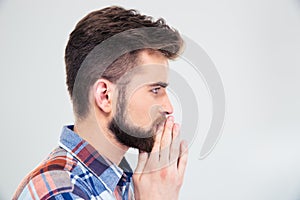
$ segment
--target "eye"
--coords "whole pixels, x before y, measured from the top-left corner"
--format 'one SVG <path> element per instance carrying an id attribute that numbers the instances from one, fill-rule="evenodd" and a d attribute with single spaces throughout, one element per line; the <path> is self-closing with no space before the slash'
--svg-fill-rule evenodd
<path id="1" fill-rule="evenodd" d="M 151 89 L 151 92 L 155 94 L 158 94 L 158 92 L 161 88 L 160 87 L 156 87 L 156 88 Z"/>

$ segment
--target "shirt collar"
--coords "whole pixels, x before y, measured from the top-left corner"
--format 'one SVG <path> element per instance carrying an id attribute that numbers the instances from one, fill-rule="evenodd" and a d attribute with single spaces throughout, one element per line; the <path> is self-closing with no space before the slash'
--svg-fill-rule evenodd
<path id="1" fill-rule="evenodd" d="M 122 167 L 126 174 L 132 174 L 132 171 L 128 163 L 124 157 L 121 162 L 119 167 L 97 152 L 96 149 L 84 140 L 77 134 L 73 131 L 74 125 L 70 125 L 68 126 L 64 126 L 61 133 L 59 145 L 75 157 L 87 168 L 97 177 L 100 179 L 100 180 L 110 192 L 113 192 L 118 183 L 122 176 L 123 171 L 120 167 Z"/>

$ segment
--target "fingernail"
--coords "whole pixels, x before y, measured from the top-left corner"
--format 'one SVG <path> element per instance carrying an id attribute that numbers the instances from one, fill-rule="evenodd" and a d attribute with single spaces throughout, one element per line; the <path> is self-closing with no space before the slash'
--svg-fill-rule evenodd
<path id="1" fill-rule="evenodd" d="M 170 122 L 174 122 L 174 117 L 172 116 L 170 116 L 169 119 Z"/>

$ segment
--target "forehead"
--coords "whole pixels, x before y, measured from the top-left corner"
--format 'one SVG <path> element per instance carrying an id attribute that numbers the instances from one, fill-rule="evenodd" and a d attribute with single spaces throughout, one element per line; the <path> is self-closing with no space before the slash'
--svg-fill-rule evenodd
<path id="1" fill-rule="evenodd" d="M 145 64 L 143 65 L 152 64 L 168 65 L 168 60 L 161 52 L 152 50 L 144 50 L 139 53 L 139 60 L 140 64 Z"/>
<path id="2" fill-rule="evenodd" d="M 158 52 L 153 52 L 143 51 L 139 56 L 139 65 L 133 68 L 132 71 L 130 85 L 136 87 L 149 84 L 152 84 L 156 82 L 167 82 L 168 78 L 168 59 L 160 53 Z"/>
<path id="3" fill-rule="evenodd" d="M 134 90 L 142 86 L 152 84 L 158 82 L 167 82 L 168 80 L 168 59 L 161 54 L 162 53 L 154 52 L 150 52 L 144 51 L 139 54 L 138 62 L 139 64 L 130 70 L 126 72 L 126 73 L 121 79 L 118 84 L 127 84 L 126 88 L 129 89 Z"/>
<path id="4" fill-rule="evenodd" d="M 135 73 L 133 74 L 129 83 L 129 86 L 133 87 L 137 87 L 145 85 L 147 85 L 159 82 L 163 82 L 167 83 L 168 81 L 168 66 L 164 65 L 154 64 L 147 64 L 140 66 L 139 65 L 137 69 L 135 69 Z"/>

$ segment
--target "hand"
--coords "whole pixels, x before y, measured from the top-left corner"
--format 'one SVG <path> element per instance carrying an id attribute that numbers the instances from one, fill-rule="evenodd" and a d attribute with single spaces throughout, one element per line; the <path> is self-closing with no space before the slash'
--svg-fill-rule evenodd
<path id="1" fill-rule="evenodd" d="M 133 179 L 135 195 L 135 200 L 148 200 L 152 199 L 157 200 L 173 200 L 178 199 L 180 189 L 182 185 L 188 156 L 187 145 L 186 141 L 180 141 L 179 133 L 180 133 L 178 124 L 174 123 L 174 119 L 172 116 L 167 119 L 165 123 L 159 127 L 155 139 L 155 143 L 150 154 L 144 152 L 140 152 L 139 155 L 137 167 L 133 176 Z"/>

